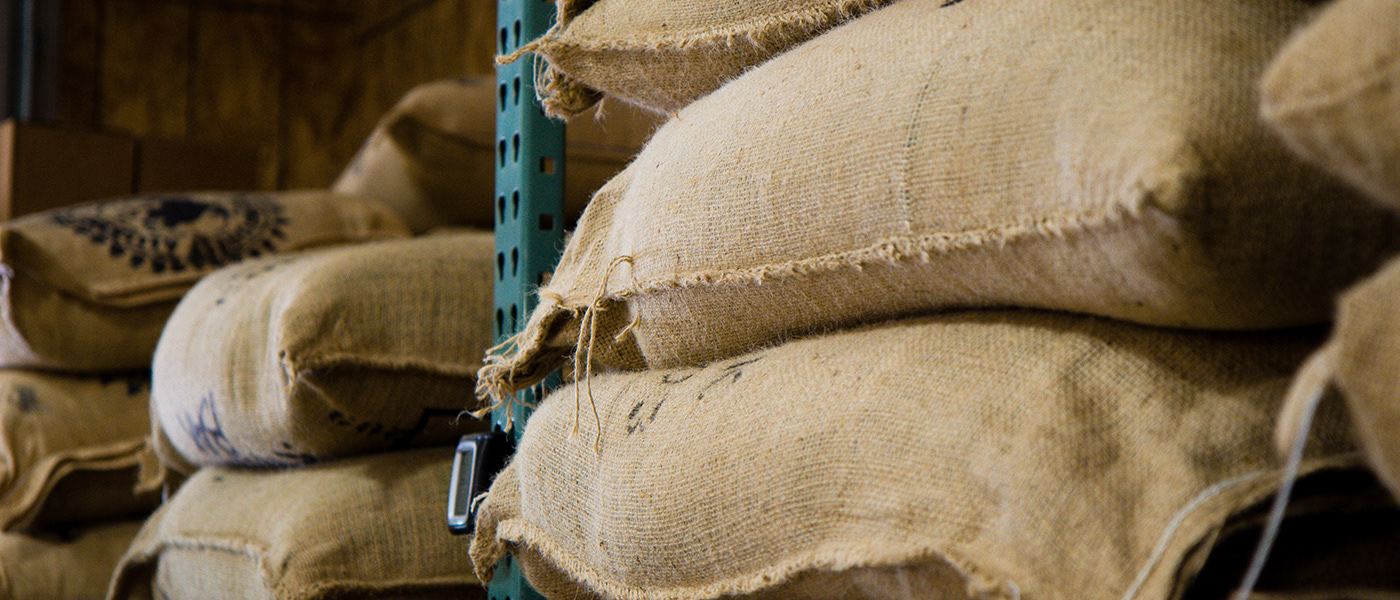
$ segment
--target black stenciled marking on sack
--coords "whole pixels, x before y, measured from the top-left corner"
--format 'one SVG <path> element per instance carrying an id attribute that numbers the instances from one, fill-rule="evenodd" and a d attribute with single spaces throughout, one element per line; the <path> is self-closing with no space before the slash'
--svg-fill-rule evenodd
<path id="1" fill-rule="evenodd" d="M 367 437 L 382 439 L 388 444 L 387 448 L 396 448 L 405 446 L 427 429 L 430 420 L 437 418 L 456 418 L 463 412 L 459 409 L 424 408 L 414 424 L 408 428 L 391 426 L 379 423 L 358 420 L 338 410 L 332 410 L 328 415 L 328 420 L 335 425 L 353 430 L 357 433 Z"/>
<path id="2" fill-rule="evenodd" d="M 216 305 L 222 305 L 227 301 L 229 294 L 245 289 L 248 283 L 266 274 L 274 271 L 283 265 L 298 260 L 298 256 L 284 256 L 279 258 L 268 259 L 260 264 L 250 265 L 243 269 L 243 273 L 238 273 L 228 278 L 224 283 L 214 303 Z"/>
<path id="3" fill-rule="evenodd" d="M 224 458 L 238 458 L 240 454 L 223 431 L 213 394 L 209 393 L 201 399 L 198 409 L 194 414 L 186 413 L 180 419 L 180 425 L 187 438 L 192 442 L 200 453 L 208 456 Z"/>
<path id="4" fill-rule="evenodd" d="M 111 257 L 127 261 L 134 268 L 145 268 L 156 274 L 211 269 L 276 251 L 279 242 L 287 238 L 284 229 L 288 222 L 281 204 L 270 197 L 255 195 L 235 195 L 216 198 L 162 196 L 84 205 L 57 211 L 52 215 L 53 221 L 72 230 L 95 244 L 106 246 Z"/>
<path id="5" fill-rule="evenodd" d="M 15 403 L 18 411 L 30 413 L 37 412 L 41 409 L 42 403 L 36 390 L 30 386 L 26 385 L 17 385 L 15 388 Z"/>
<path id="6" fill-rule="evenodd" d="M 625 429 L 628 435 L 645 431 L 648 425 L 654 423 L 662 407 L 666 403 L 667 397 L 661 397 L 643 416 L 647 403 L 647 398 L 638 402 L 628 411 L 628 423 Z M 763 356 L 753 358 L 728 364 L 721 368 L 719 375 L 709 380 L 696 394 L 695 400 L 704 400 L 705 394 L 718 385 L 731 385 L 743 377 L 744 368 L 761 360 Z M 690 380 L 705 369 L 701 369 L 679 376 L 673 373 L 663 374 L 660 383 L 668 385 L 678 384 Z"/>
<path id="7" fill-rule="evenodd" d="M 289 443 L 282 442 L 283 450 L 276 450 L 269 456 L 241 450 L 235 447 L 223 430 L 214 396 L 210 392 L 202 398 L 197 412 L 192 415 L 188 413 L 181 417 L 180 426 L 188 438 L 193 442 L 200 453 L 226 462 L 249 466 L 284 466 L 290 463 L 297 464 L 310 464 L 318 461 L 314 455 L 296 452 Z"/>

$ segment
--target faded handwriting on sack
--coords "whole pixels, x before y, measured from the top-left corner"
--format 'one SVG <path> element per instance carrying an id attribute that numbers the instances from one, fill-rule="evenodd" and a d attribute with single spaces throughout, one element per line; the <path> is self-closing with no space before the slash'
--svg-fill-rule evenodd
<path id="1" fill-rule="evenodd" d="M 695 394 L 694 400 L 703 400 L 710 391 L 717 386 L 727 386 L 738 382 L 743 376 L 745 368 L 763 359 L 764 355 L 730 363 L 720 367 L 719 374 L 709 379 Z M 655 421 L 667 398 L 662 397 L 642 416 L 649 399 L 640 400 L 629 410 L 626 434 L 631 434 L 643 431 Z M 709 366 L 701 369 L 682 373 L 667 373 L 662 375 L 660 383 L 664 385 L 674 385 L 686 382 L 703 372 L 710 370 Z"/>

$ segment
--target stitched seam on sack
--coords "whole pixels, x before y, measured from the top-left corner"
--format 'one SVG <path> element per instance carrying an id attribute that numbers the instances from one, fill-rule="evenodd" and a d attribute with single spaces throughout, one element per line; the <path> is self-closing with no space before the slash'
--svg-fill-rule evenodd
<path id="1" fill-rule="evenodd" d="M 606 596 L 639 600 L 701 600 L 723 595 L 748 595 L 793 581 L 805 574 L 817 572 L 838 572 L 864 568 L 908 567 L 918 561 L 940 561 L 958 571 L 968 585 L 990 582 L 997 588 L 1011 582 L 1008 578 L 995 577 L 953 552 L 931 544 L 894 550 L 873 558 L 851 561 L 841 560 L 832 552 L 809 552 L 788 557 L 774 565 L 699 586 L 661 589 L 650 587 L 644 590 L 598 574 L 588 563 L 562 548 L 540 528 L 521 517 L 500 521 L 497 525 L 497 539 L 534 548 L 577 582 L 603 591 Z M 1007 590 L 1000 590 L 1002 598 L 1013 598 Z"/>
<path id="2" fill-rule="evenodd" d="M 280 576 L 278 585 L 273 585 L 274 574 L 266 558 L 271 549 L 260 542 L 249 540 L 240 540 L 236 542 L 218 541 L 203 539 L 186 534 L 182 534 L 158 543 L 153 551 L 147 552 L 148 559 L 158 559 L 166 549 L 173 549 L 189 551 L 219 551 L 251 558 L 256 562 L 263 577 L 263 586 L 269 590 L 280 586 Z"/>
<path id="3" fill-rule="evenodd" d="M 1308 91 L 1300 98 L 1294 101 L 1264 104 L 1260 110 L 1266 118 L 1286 118 L 1304 113 L 1326 111 L 1382 84 L 1400 85 L 1400 51 L 1380 61 L 1370 69 L 1349 80 L 1339 87 Z"/>
<path id="4" fill-rule="evenodd" d="M 727 25 L 700 28 L 689 31 L 703 31 L 700 35 L 684 32 L 655 33 L 625 41 L 606 41 L 585 39 L 567 40 L 568 29 L 541 38 L 541 49 L 546 51 L 550 47 L 587 51 L 651 51 L 677 49 L 698 49 L 733 45 L 737 42 L 746 42 L 753 47 L 766 50 L 810 37 L 812 31 L 831 27 L 888 4 L 890 0 L 845 0 L 837 6 L 810 8 L 777 16 L 759 16 Z"/>
<path id="5" fill-rule="evenodd" d="M 447 364 L 427 359 L 423 359 L 341 352 L 323 353 L 311 360 L 301 359 L 295 361 L 294 372 L 299 373 L 310 370 L 314 371 L 350 367 L 366 367 L 391 371 L 418 371 L 426 374 L 474 379 L 482 364 L 478 363 L 470 365 Z"/>
<path id="6" fill-rule="evenodd" d="M 1139 212 L 1129 207 L 1120 207 L 1117 211 L 1075 217 L 1043 220 L 1036 223 L 994 227 L 953 233 L 938 233 L 915 236 L 891 238 L 863 248 L 785 262 L 733 269 L 689 272 L 664 279 L 650 281 L 609 293 L 604 297 L 611 300 L 625 300 L 633 297 L 688 288 L 706 286 L 757 284 L 776 278 L 797 277 L 881 264 L 895 265 L 916 260 L 926 263 L 931 262 L 935 256 L 992 247 L 1001 248 L 1008 244 L 1033 239 L 1046 239 L 1103 227 L 1122 226 L 1140 219 Z"/>

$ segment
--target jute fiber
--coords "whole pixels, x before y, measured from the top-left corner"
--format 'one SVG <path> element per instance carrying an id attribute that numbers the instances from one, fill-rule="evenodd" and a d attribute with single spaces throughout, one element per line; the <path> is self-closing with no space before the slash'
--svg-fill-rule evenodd
<path id="1" fill-rule="evenodd" d="M 437 81 L 411 90 L 380 123 L 350 165 L 331 188 L 339 192 L 369 196 L 385 202 L 399 212 L 414 231 L 420 232 L 444 225 L 491 226 L 497 210 L 509 208 L 509 198 L 502 198 L 499 208 L 493 182 L 497 147 L 495 119 L 500 90 L 494 78 Z M 602 110 L 595 108 L 570 120 L 566 139 L 565 198 L 566 220 L 576 219 L 592 194 L 625 166 L 660 122 L 658 116 L 615 101 Z M 505 98 L 520 91 L 507 85 Z"/>
<path id="2" fill-rule="evenodd" d="M 1259 120 L 1254 79 L 1306 8 L 1302 2 L 1266 0 L 1024 1 L 1011 10 L 994 0 L 906 0 L 856 20 L 775 58 L 686 109 L 660 129 L 633 164 L 594 196 L 524 332 L 482 375 L 483 393 L 499 398 L 543 375 L 580 347 L 579 358 L 607 366 L 665 368 L 706 362 L 810 332 L 956 307 L 1033 307 L 1094 314 L 1146 324 L 1209 329 L 1261 329 L 1327 321 L 1333 313 L 1331 294 L 1373 269 L 1400 244 L 1400 221 L 1295 159 Z"/>
<path id="3" fill-rule="evenodd" d="M 149 377 L 144 374 L 115 377 L 79 377 L 0 369 L 0 530 L 11 531 L 39 524 L 87 522 L 142 514 L 153 510 L 159 497 L 137 492 L 139 467 L 150 458 L 145 438 L 150 428 L 148 415 Z"/>
<path id="4" fill-rule="evenodd" d="M 1400 498 L 1400 261 L 1393 262 L 1378 274 L 1348 291 L 1343 297 L 1332 339 L 1311 360 L 1308 368 L 1301 371 L 1295 384 L 1295 396 L 1318 385 L 1333 384 L 1345 399 L 1372 467 L 1395 495 Z M 1281 446 L 1297 431 L 1291 421 L 1285 421 L 1279 436 Z"/>
<path id="5" fill-rule="evenodd" d="M 540 90 L 546 112 L 558 118 L 580 113 L 607 94 L 658 112 L 673 113 L 716 89 L 748 69 L 839 24 L 887 4 L 893 0 L 767 0 L 743 2 L 668 0 L 642 3 L 623 0 L 563 0 L 558 3 L 558 25 L 537 40 L 525 45 L 522 51 L 535 52 L 548 61 Z"/>
<path id="6" fill-rule="evenodd" d="M 217 467 L 200 470 L 149 519 L 117 568 L 107 599 L 230 599 L 327 600 L 339 598 L 391 598 L 403 600 L 486 597 L 471 571 L 466 541 L 447 534 L 443 521 L 452 456 L 451 448 L 434 448 L 372 455 L 295 469 L 259 470 Z"/>
<path id="7" fill-rule="evenodd" d="M 1262 80 L 1262 114 L 1293 149 L 1311 161 L 1366 191 L 1376 200 L 1400 209 L 1400 35 L 1400 4 L 1390 0 L 1340 0 L 1327 7 L 1320 17 L 1296 34 L 1273 61 Z"/>
<path id="8" fill-rule="evenodd" d="M 398 217 L 376 201 L 319 191 L 254 193 L 206 193 L 125 198 L 65 208 L 20 218 L 0 225 L 0 255 L 3 284 L 0 295 L 0 366 L 100 372 L 148 368 L 162 326 L 182 294 L 204 275 L 240 260 L 305 248 L 405 236 L 408 232 Z"/>
<path id="9" fill-rule="evenodd" d="M 1269 433 L 1291 373 L 1321 338 L 1317 331 L 1225 333 L 1157 329 L 1085 316 L 1010 310 L 948 313 L 811 337 L 698 367 L 594 375 L 587 384 L 564 388 L 547 397 L 529 422 L 518 452 L 482 504 L 472 551 L 479 576 L 488 581 L 497 558 L 512 551 L 545 596 L 693 600 L 751 594 L 767 597 L 812 577 L 838 578 L 855 569 L 897 569 L 929 589 L 953 589 L 975 598 L 1167 599 L 1192 573 L 1188 554 L 1211 541 L 1226 519 L 1272 494 L 1280 482 Z M 1322 414 L 1304 472 L 1314 472 L 1351 448 L 1341 412 Z"/>
<path id="10" fill-rule="evenodd" d="M 29 535 L 12 533 L 0 534 L 0 600 L 91 600 L 104 597 L 114 568 L 141 526 L 140 520 L 105 524 L 71 532 L 55 532 Z"/>
<path id="11" fill-rule="evenodd" d="M 152 421 L 189 465 L 295 465 L 352 454 L 409 446 L 447 444 L 483 425 L 461 413 L 475 386 L 475 373 L 492 338 L 493 284 L 496 256 L 491 232 L 468 231 L 314 251 L 247 262 L 212 274 L 196 285 L 177 307 L 161 337 L 153 363 Z"/>

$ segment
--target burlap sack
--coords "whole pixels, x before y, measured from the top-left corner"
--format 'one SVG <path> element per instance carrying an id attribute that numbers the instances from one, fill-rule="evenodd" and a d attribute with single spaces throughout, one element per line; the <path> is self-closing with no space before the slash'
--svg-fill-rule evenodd
<path id="1" fill-rule="evenodd" d="M 495 112 L 498 89 L 494 77 L 433 82 L 411 90 L 380 123 L 348 167 L 331 188 L 339 192 L 374 197 L 393 207 L 416 232 L 450 224 L 491 227 L 495 215 L 494 163 L 496 156 Z M 628 163 L 660 121 L 660 117 L 620 103 L 611 103 L 605 111 L 591 110 L 570 120 L 566 136 L 565 201 L 566 220 L 575 220 L 593 193 Z"/>
<path id="2" fill-rule="evenodd" d="M 1400 208 L 1400 35 L 1400 4 L 1390 0 L 1339 0 L 1325 10 L 1317 20 L 1294 36 L 1276 57 L 1262 79 L 1262 114 L 1293 150 L 1392 207 Z"/>
<path id="3" fill-rule="evenodd" d="M 17 534 L 0 534 L 0 600 L 91 600 L 104 597 L 114 568 L 141 526 L 140 520 L 101 525 L 78 531 L 29 535 Z"/>
<path id="4" fill-rule="evenodd" d="M 536 52 L 549 62 L 540 88 L 546 113 L 561 117 L 580 113 L 601 99 L 605 93 L 659 112 L 673 113 L 758 64 L 838 24 L 892 2 L 888 0 L 769 0 L 744 2 L 700 1 L 630 2 L 626 0 L 562 0 L 557 2 L 558 24 L 543 36 L 523 46 L 522 52 Z M 520 44 L 518 29 L 511 40 Z M 504 26 L 502 36 L 511 35 Z"/>
<path id="5" fill-rule="evenodd" d="M 398 217 L 375 201 L 319 191 L 268 193 L 204 193 L 125 198 L 60 209 L 28 216 L 0 225 L 0 272 L 5 287 L 0 291 L 0 366 L 45 368 L 81 371 L 112 371 L 148 368 L 160 330 L 177 301 L 199 278 L 219 268 L 244 259 L 311 247 L 404 236 L 408 232 Z"/>
<path id="6" fill-rule="evenodd" d="M 108 600 L 131 599 L 261 599 L 300 600 L 348 598 L 440 599 L 486 597 L 471 571 L 466 541 L 448 534 L 444 519 L 452 453 L 449 447 L 372 455 L 297 469 L 270 471 L 224 468 L 201 469 L 149 519 L 118 566 Z"/>
<path id="7" fill-rule="evenodd" d="M 73 377 L 0 369 L 0 530 L 10 531 L 38 524 L 57 524 L 93 521 L 144 514 L 154 509 L 159 495 L 137 492 L 139 466 L 151 460 L 145 439 L 150 429 L 148 414 L 149 378 L 144 374 L 116 377 Z"/>
<path id="8" fill-rule="evenodd" d="M 459 418 L 475 386 L 474 374 L 491 339 L 495 250 L 490 232 L 459 232 L 280 256 L 238 265 L 207 276 L 180 302 L 161 337 L 153 363 L 152 423 L 189 465 L 294 465 L 351 454 L 406 446 L 449 443 L 483 425 L 470 417 Z M 176 460 L 170 467 L 189 473 L 189 467 Z"/>
<path id="9" fill-rule="evenodd" d="M 773 597 L 811 577 L 839 579 L 852 569 L 900 570 L 920 586 L 957 589 L 974 598 L 1158 599 L 1171 597 L 1191 577 L 1191 553 L 1210 542 L 1227 518 L 1272 494 L 1280 482 L 1268 434 L 1290 373 L 1319 339 L 1318 332 L 1216 333 L 1154 329 L 1096 318 L 1024 311 L 951 313 L 808 338 L 699 367 L 594 376 L 588 386 L 566 387 L 549 396 L 534 414 L 512 463 L 496 480 L 482 507 L 471 552 L 483 581 L 506 550 L 514 553 L 535 586 L 551 598 L 708 599 L 728 594 Z M 1319 422 L 1306 472 L 1351 449 L 1341 413 L 1332 411 Z M 587 387 L 602 425 L 599 435 Z"/>
<path id="10" fill-rule="evenodd" d="M 1395 495 L 1400 498 L 1400 261 L 1394 261 L 1378 274 L 1351 289 L 1343 296 L 1332 338 L 1311 360 L 1308 368 L 1300 372 L 1294 387 L 1295 401 L 1291 402 L 1278 436 L 1279 447 L 1286 448 L 1298 429 L 1297 413 L 1304 411 L 1303 398 L 1319 385 L 1332 384 L 1339 391 L 1351 413 L 1370 464 Z"/>
<path id="11" fill-rule="evenodd" d="M 496 395 L 526 386 L 575 352 L 608 366 L 661 368 L 706 362 L 807 332 L 953 307 L 1022 306 L 1090 313 L 1148 324 L 1211 329 L 1259 329 L 1325 321 L 1332 315 L 1332 293 L 1372 269 L 1400 243 L 1400 221 L 1298 162 L 1258 120 L 1253 78 L 1307 7 L 1291 0 L 1148 0 L 1073 2 L 1030 0 L 1011 10 L 989 0 L 906 0 L 856 20 L 769 61 L 682 112 L 659 131 L 631 166 L 595 195 L 516 347 L 482 373 L 483 392 Z"/>

